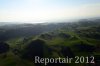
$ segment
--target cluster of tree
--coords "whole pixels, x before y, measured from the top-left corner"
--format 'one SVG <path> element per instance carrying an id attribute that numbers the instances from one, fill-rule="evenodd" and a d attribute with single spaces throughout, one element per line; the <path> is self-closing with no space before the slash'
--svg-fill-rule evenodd
<path id="1" fill-rule="evenodd" d="M 8 44 L 4 42 L 0 42 L 0 54 L 5 53 L 7 53 L 8 52 L 10 48 Z"/>

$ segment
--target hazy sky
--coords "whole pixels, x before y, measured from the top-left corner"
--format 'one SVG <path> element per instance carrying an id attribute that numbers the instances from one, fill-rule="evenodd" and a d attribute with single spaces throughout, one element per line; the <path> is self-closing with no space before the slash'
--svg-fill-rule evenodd
<path id="1" fill-rule="evenodd" d="M 25 22 L 23 21 L 28 22 L 26 21 L 33 22 L 42 22 L 57 21 L 63 21 L 69 19 L 85 18 L 92 17 L 99 17 L 100 15 L 100 0 L 0 0 L 0 22 L 14 22 L 12 21 Z"/>

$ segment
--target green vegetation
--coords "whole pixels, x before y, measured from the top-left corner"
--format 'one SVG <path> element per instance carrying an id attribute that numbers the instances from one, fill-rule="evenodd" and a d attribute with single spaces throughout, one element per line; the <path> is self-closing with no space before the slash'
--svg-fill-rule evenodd
<path id="1" fill-rule="evenodd" d="M 34 62 L 34 58 L 35 56 L 46 57 L 50 58 L 63 57 L 61 58 L 68 56 L 73 58 L 75 56 L 85 56 L 83 57 L 90 56 L 94 56 L 96 59 L 96 63 L 94 64 L 84 64 L 86 63 L 80 64 L 82 63 L 76 64 L 75 63 L 69 64 L 62 64 L 60 65 L 59 63 L 55 64 L 48 64 L 47 66 L 82 66 L 99 66 L 100 56 L 100 24 L 99 20 L 87 21 L 89 20 L 85 21 L 81 20 L 83 21 L 71 23 L 65 23 L 49 24 L 43 25 L 45 24 L 37 24 L 35 25 L 29 24 L 13 25 L 5 27 L 6 26 L 1 26 L 0 29 L 0 66 L 44 66 L 44 64 L 35 64 Z M 13 27 L 15 28 L 12 28 Z"/>

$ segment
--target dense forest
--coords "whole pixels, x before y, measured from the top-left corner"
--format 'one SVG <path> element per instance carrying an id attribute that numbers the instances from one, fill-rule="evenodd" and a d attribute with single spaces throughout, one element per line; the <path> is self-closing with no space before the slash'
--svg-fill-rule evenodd
<path id="1" fill-rule="evenodd" d="M 100 66 L 100 19 L 86 19 L 82 20 L 79 20 L 74 22 L 70 22 L 52 23 L 47 23 L 33 24 L 23 23 L 25 24 L 7 23 L 3 24 L 3 22 L 0 23 L 0 66 L 45 66 L 44 63 L 34 63 L 34 57 L 37 56 L 47 58 L 54 58 L 59 57 L 63 58 L 67 56 L 70 57 L 74 58 L 76 56 L 82 56 L 86 57 L 89 56 L 94 56 L 94 59 L 95 63 L 74 63 L 74 61 L 71 63 L 62 63 L 64 64 L 58 63 L 48 63 L 47 66 L 83 66 Z M 91 60 L 90 58 L 89 61 Z"/>

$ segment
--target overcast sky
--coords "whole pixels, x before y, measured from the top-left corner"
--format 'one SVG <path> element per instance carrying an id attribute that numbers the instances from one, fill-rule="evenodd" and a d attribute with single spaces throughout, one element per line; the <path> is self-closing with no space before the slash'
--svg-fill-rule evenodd
<path id="1" fill-rule="evenodd" d="M 0 22 L 17 22 L 15 21 L 20 22 L 43 22 L 58 21 L 62 21 L 70 19 L 86 18 L 93 17 L 100 17 L 100 0 L 0 0 Z"/>

